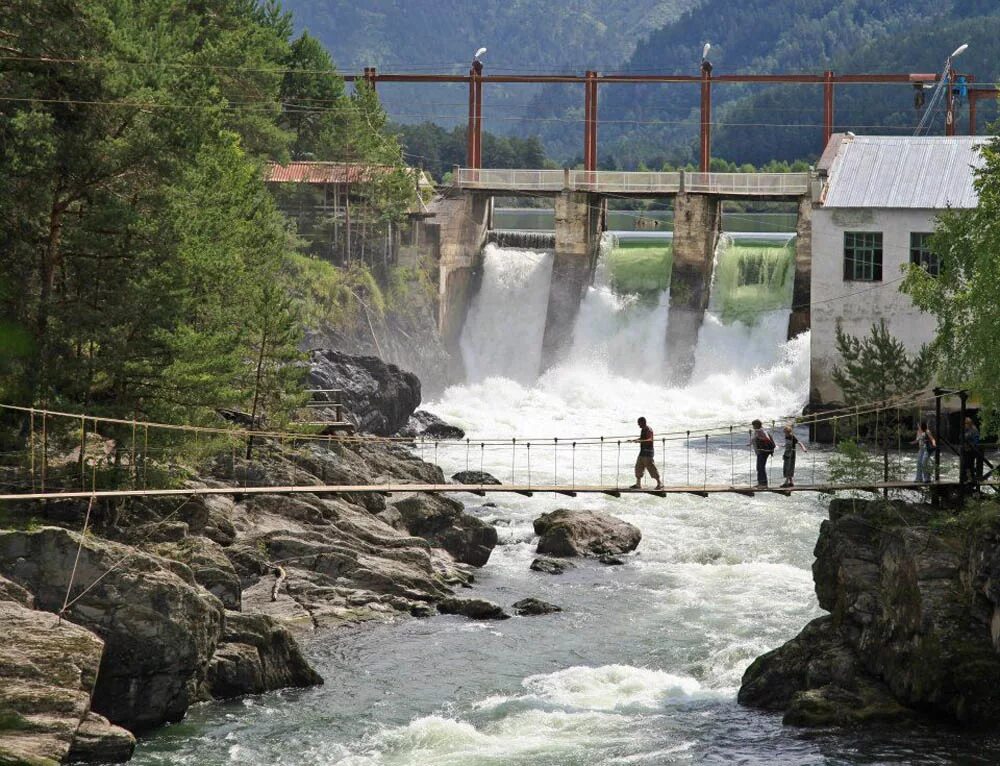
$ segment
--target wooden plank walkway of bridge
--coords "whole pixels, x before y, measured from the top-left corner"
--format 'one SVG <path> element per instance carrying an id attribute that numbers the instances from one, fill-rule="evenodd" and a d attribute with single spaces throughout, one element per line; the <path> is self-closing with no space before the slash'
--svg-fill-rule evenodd
<path id="1" fill-rule="evenodd" d="M 0 494 L 0 501 L 90 499 L 165 496 L 300 494 L 334 495 L 371 493 L 386 495 L 397 493 L 467 493 L 480 496 L 491 494 L 513 494 L 530 497 L 536 494 L 550 493 L 573 497 L 580 495 L 597 494 L 614 497 L 649 495 L 664 497 L 671 495 L 694 495 L 702 497 L 719 494 L 735 494 L 752 497 L 756 494 L 784 495 L 807 492 L 828 494 L 845 491 L 879 493 L 885 491 L 945 488 L 958 488 L 962 486 L 957 480 L 925 483 L 891 481 L 870 483 L 797 485 L 793 487 L 740 485 L 708 485 L 666 486 L 658 490 L 650 488 L 636 489 L 612 486 L 587 486 L 416 484 L 395 483 L 354 485 L 236 486 L 152 489 L 98 490 L 94 491 L 80 490 L 56 492 L 29 492 Z M 1000 482 L 980 482 L 979 487 L 999 487 Z"/>

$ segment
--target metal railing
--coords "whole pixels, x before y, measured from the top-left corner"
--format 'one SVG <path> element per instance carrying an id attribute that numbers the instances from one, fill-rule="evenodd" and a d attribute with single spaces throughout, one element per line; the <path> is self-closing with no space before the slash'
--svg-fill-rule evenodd
<path id="1" fill-rule="evenodd" d="M 566 172 L 560 169 L 525 170 L 519 169 L 490 169 L 456 168 L 453 173 L 452 185 L 459 188 L 493 190 L 507 190 L 561 191 L 565 188 Z"/>
<path id="2" fill-rule="evenodd" d="M 569 176 L 569 186 L 572 190 L 629 193 L 677 193 L 681 191 L 682 172 L 632 172 L 610 171 L 591 171 L 571 170 Z"/>
<path id="3" fill-rule="evenodd" d="M 684 176 L 684 191 L 690 193 L 721 194 L 732 194 L 744 196 L 781 196 L 804 195 L 810 192 L 810 173 L 716 173 L 686 172 Z"/>
<path id="4" fill-rule="evenodd" d="M 682 192 L 742 196 L 800 196 L 810 193 L 810 173 L 731 173 L 671 172 L 644 172 L 557 170 L 489 169 L 455 168 L 452 178 L 452 185 L 457 188 L 490 191 L 535 192 L 582 191 L 627 194 L 674 194 Z"/>

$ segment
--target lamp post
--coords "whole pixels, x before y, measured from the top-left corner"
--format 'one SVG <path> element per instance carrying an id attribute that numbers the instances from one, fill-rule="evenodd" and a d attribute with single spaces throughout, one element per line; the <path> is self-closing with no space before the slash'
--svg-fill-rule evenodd
<path id="1" fill-rule="evenodd" d="M 701 65 L 701 120 L 700 143 L 700 172 L 707 173 L 710 169 L 711 143 L 711 79 L 712 65 L 708 56 L 711 47 L 710 43 L 706 43 L 703 49 Z"/>
<path id="2" fill-rule="evenodd" d="M 954 92 L 955 72 L 952 65 L 952 61 L 963 53 L 968 48 L 968 44 L 962 44 L 948 57 L 947 66 L 947 82 L 944 84 L 947 89 L 946 97 L 947 101 L 946 114 L 946 126 L 945 124 L 946 135 L 951 136 L 955 136 Z"/>
<path id="3" fill-rule="evenodd" d="M 483 64 L 480 57 L 488 51 L 485 47 L 480 47 L 475 53 L 471 64 L 469 86 L 469 111 L 467 141 L 467 163 L 469 168 L 476 169 L 481 168 L 481 134 L 482 112 L 482 80 Z"/>

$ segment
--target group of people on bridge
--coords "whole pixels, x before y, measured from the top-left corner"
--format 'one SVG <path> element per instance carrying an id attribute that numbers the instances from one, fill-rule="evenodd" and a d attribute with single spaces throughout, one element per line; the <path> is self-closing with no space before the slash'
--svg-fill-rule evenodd
<path id="1" fill-rule="evenodd" d="M 960 454 L 960 483 L 978 485 L 983 479 L 984 454 L 981 447 L 979 430 L 971 418 L 966 416 L 963 425 L 963 442 Z M 640 429 L 640 436 L 633 441 L 640 445 L 635 467 L 635 482 L 629 489 L 642 489 L 642 482 L 646 472 L 656 482 L 654 490 L 662 489 L 663 485 L 655 462 L 654 433 L 644 417 L 639 417 L 637 423 Z M 748 445 L 755 455 L 757 488 L 768 487 L 767 461 L 775 454 L 777 447 L 774 439 L 758 418 L 751 422 L 751 437 Z M 912 444 L 918 447 L 915 483 L 927 483 L 931 481 L 930 458 L 938 447 L 937 440 L 925 421 L 920 421 Z M 780 488 L 794 487 L 797 448 L 807 453 L 807 447 L 797 438 L 791 425 L 784 425 L 783 431 L 782 475 L 784 480 Z"/>
<path id="2" fill-rule="evenodd" d="M 959 481 L 963 484 L 979 485 L 983 480 L 983 465 L 985 461 L 978 428 L 972 418 L 967 417 L 963 423 L 962 446 L 960 457 Z M 642 489 L 642 481 L 647 472 L 656 483 L 655 489 L 664 489 L 656 466 L 653 429 L 648 426 L 646 418 L 642 417 L 637 421 L 639 428 L 639 438 L 631 440 L 639 443 L 639 455 L 635 462 L 635 483 L 628 489 Z M 768 487 L 767 462 L 777 449 L 774 439 L 761 422 L 755 419 L 751 424 L 749 446 L 755 455 L 757 472 L 757 487 Z M 917 446 L 917 472 L 914 482 L 920 485 L 931 481 L 930 460 L 938 446 L 937 440 L 925 420 L 921 420 L 912 444 Z M 797 449 L 807 452 L 806 445 L 801 442 L 790 425 L 785 425 L 784 430 L 784 441 L 781 472 L 784 479 L 781 488 L 795 487 L 795 458 Z"/>
<path id="3" fill-rule="evenodd" d="M 656 484 L 654 490 L 662 489 L 662 482 L 655 462 L 654 433 L 644 417 L 639 417 L 637 423 L 640 429 L 640 436 L 633 441 L 639 443 L 640 447 L 635 466 L 635 482 L 629 489 L 642 489 L 642 482 L 647 471 Z M 767 461 L 776 451 L 776 443 L 758 418 L 752 421 L 751 440 L 749 444 L 756 456 L 757 487 L 768 487 Z M 783 479 L 782 488 L 793 487 L 797 448 L 806 453 L 806 447 L 795 435 L 791 425 L 785 425 L 783 431 L 784 435 L 783 462 Z"/>

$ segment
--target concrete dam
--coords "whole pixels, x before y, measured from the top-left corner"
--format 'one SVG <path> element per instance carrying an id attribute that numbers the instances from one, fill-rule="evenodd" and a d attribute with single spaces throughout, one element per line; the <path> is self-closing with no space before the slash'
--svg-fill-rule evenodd
<path id="1" fill-rule="evenodd" d="M 668 272 L 654 277 L 666 287 L 658 311 L 649 311 L 641 321 L 660 324 L 660 344 L 669 380 L 684 385 L 695 371 L 698 340 L 708 311 L 713 321 L 774 324 L 773 309 L 782 309 L 782 341 L 809 329 L 811 179 L 808 174 L 627 173 L 623 172 L 459 170 L 450 192 L 433 206 L 431 216 L 415 225 L 415 255 L 438 263 L 438 316 L 440 332 L 454 359 L 469 358 L 461 346 L 474 342 L 462 336 L 471 317 L 482 328 L 485 318 L 475 315 L 475 304 L 483 289 L 506 292 L 482 298 L 498 306 L 498 313 L 485 324 L 498 326 L 493 334 L 475 341 L 505 345 L 507 354 L 521 354 L 525 365 L 539 373 L 562 361 L 574 345 L 574 331 L 589 288 L 610 279 L 601 271 L 608 254 L 608 199 L 626 197 L 671 201 L 673 208 L 673 228 L 668 257 L 656 267 Z M 744 242 L 723 232 L 723 202 L 730 200 L 781 201 L 795 205 L 795 233 L 786 241 Z M 510 232 L 495 227 L 494 199 L 520 194 L 552 199 L 554 231 Z M 504 272 L 503 258 L 522 261 L 505 267 L 532 271 L 515 276 Z M 523 319 L 526 311 L 535 315 L 528 331 L 512 319 Z M 656 326 L 644 328 L 643 333 L 657 333 Z M 527 250 L 536 257 L 515 256 Z M 486 273 L 492 284 L 483 285 Z"/>

